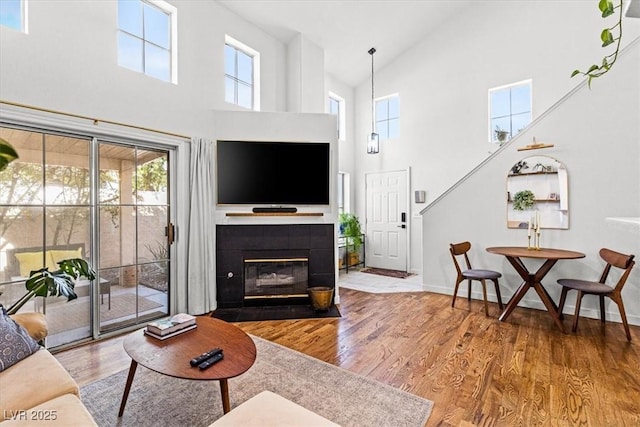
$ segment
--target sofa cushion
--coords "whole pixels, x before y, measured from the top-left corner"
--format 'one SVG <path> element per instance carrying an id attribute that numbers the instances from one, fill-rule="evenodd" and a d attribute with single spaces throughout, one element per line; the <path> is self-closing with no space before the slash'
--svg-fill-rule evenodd
<path id="1" fill-rule="evenodd" d="M 10 415 L 8 419 L 1 423 L 2 427 L 13 426 L 45 426 L 56 425 L 72 427 L 97 426 L 95 421 L 77 396 L 72 394 L 67 394 L 50 400 L 27 410 L 19 411 Z"/>
<path id="2" fill-rule="evenodd" d="M 5 370 L 24 359 L 28 357 L 40 349 L 40 347 L 36 340 L 30 336 L 26 330 L 12 319 L 8 315 L 5 308 L 0 305 L 0 372 Z"/>
<path id="3" fill-rule="evenodd" d="M 45 259 L 43 259 L 43 254 L 40 250 L 40 252 L 30 252 L 16 253 L 15 256 L 19 263 L 20 276 L 25 277 L 29 277 L 31 271 L 35 271 L 47 266 L 51 272 L 52 261 L 49 251 L 45 255 Z M 45 263 L 43 266 L 43 260 Z"/>
<path id="4" fill-rule="evenodd" d="M 0 373 L 0 419 L 9 417 L 9 414 L 13 411 L 30 409 L 47 401 L 66 394 L 74 394 L 79 397 L 79 389 L 77 384 L 69 374 L 48 350 L 43 349 Z"/>
<path id="5" fill-rule="evenodd" d="M 68 259 L 77 258 L 82 258 L 82 248 L 78 247 L 77 249 L 73 250 L 57 250 L 53 249 L 48 251 L 50 255 L 52 263 L 54 266 L 54 270 L 49 269 L 51 271 L 58 270 L 59 266 L 58 267 L 58 262 Z"/>

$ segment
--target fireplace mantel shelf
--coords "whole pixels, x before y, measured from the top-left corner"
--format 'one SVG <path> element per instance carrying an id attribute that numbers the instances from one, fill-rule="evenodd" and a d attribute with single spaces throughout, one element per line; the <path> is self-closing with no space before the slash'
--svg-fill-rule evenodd
<path id="1" fill-rule="evenodd" d="M 321 212 L 260 212 L 256 213 L 252 212 L 227 212 L 225 215 L 228 217 L 244 217 L 267 216 L 304 216 L 308 217 L 313 216 L 321 216 L 325 215 Z"/>

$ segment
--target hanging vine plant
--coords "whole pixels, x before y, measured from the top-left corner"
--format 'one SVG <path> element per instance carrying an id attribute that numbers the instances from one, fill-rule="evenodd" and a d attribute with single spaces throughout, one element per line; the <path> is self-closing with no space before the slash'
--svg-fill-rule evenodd
<path id="1" fill-rule="evenodd" d="M 574 70 L 571 76 L 583 75 L 588 77 L 588 83 L 590 88 L 592 79 L 599 77 L 605 74 L 609 71 L 616 61 L 619 53 L 622 36 L 622 22 L 623 0 L 619 0 L 617 6 L 614 6 L 613 2 L 609 0 L 599 0 L 598 6 L 601 12 L 603 18 L 607 18 L 616 13 L 616 8 L 618 13 L 618 20 L 616 24 L 611 27 L 602 29 L 600 36 L 603 48 L 607 47 L 615 43 L 616 45 L 614 52 L 604 57 L 599 65 L 595 64 L 591 65 L 585 72 L 578 69 Z"/>

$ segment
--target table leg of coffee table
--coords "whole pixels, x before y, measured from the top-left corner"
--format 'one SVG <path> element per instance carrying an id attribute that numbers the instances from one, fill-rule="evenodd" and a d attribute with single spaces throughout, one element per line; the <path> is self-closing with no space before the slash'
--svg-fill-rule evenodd
<path id="1" fill-rule="evenodd" d="M 224 415 L 230 411 L 230 404 L 229 395 L 228 384 L 227 379 L 222 379 L 218 381 L 220 382 L 221 395 L 222 397 L 223 411 Z"/>
<path id="2" fill-rule="evenodd" d="M 118 415 L 120 418 L 123 414 L 128 396 L 131 386 L 138 364 L 139 363 L 132 359 L 129 371 L 128 376 L 123 395 Z"/>

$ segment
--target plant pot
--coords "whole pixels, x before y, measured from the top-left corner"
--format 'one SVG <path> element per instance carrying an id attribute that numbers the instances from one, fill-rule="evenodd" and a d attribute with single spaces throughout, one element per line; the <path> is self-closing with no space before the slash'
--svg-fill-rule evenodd
<path id="1" fill-rule="evenodd" d="M 332 304 L 333 288 L 329 287 L 311 287 L 307 289 L 310 297 L 312 308 L 316 311 L 327 311 Z"/>
<path id="2" fill-rule="evenodd" d="M 121 285 L 124 287 L 132 287 L 136 286 L 137 282 L 137 273 L 135 267 L 124 267 L 121 272 Z"/>
<path id="3" fill-rule="evenodd" d="M 359 264 L 359 254 L 357 253 L 349 253 L 348 256 L 348 265 L 350 266 L 354 266 L 358 264 Z"/>

